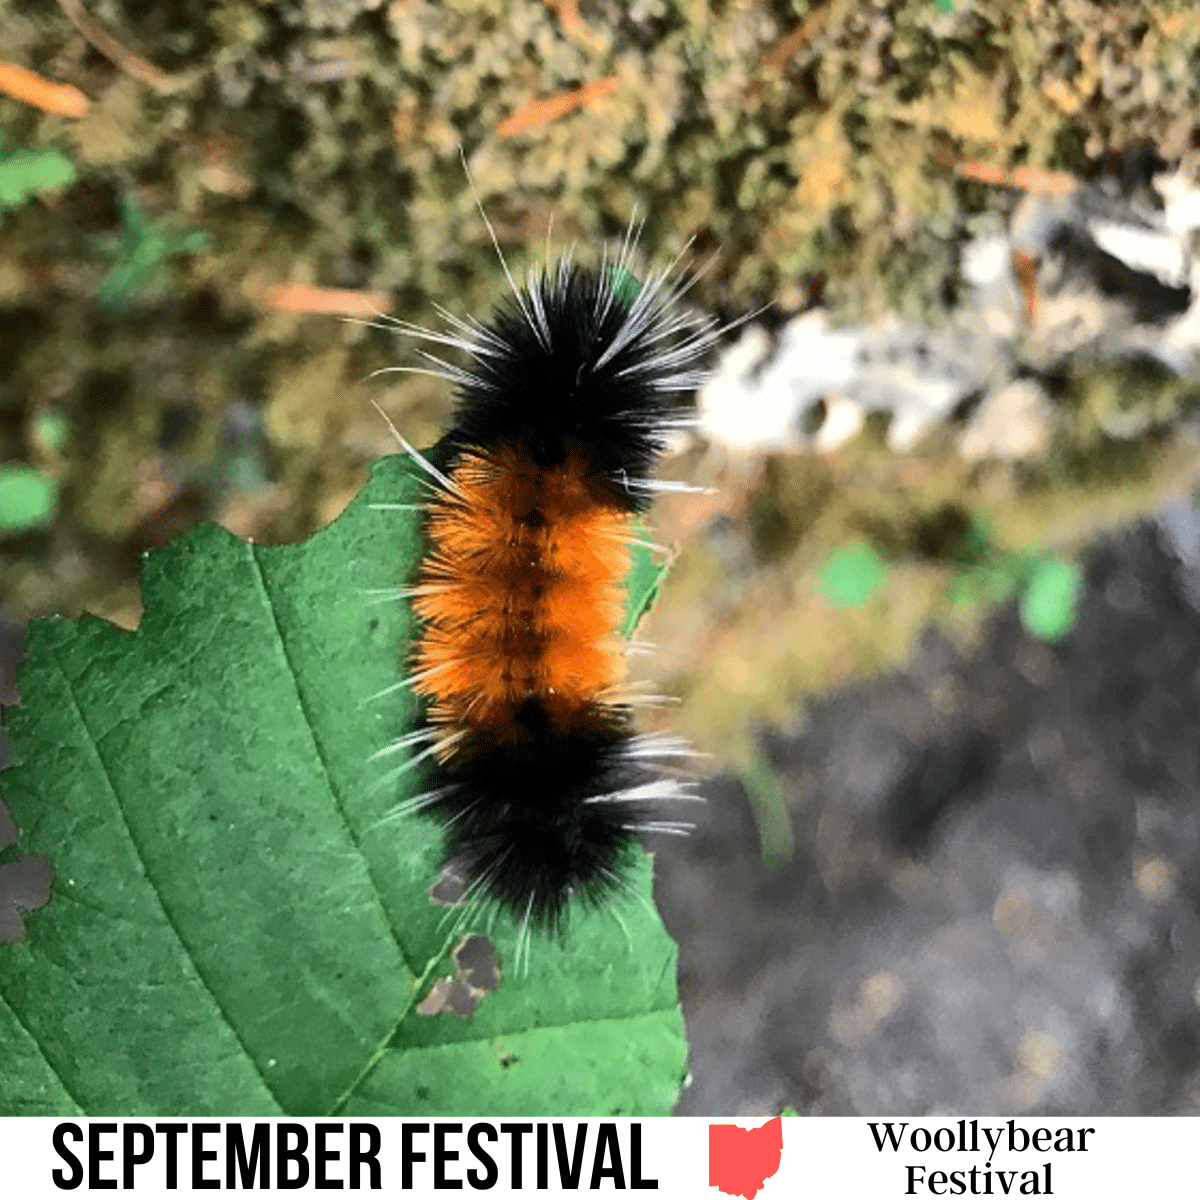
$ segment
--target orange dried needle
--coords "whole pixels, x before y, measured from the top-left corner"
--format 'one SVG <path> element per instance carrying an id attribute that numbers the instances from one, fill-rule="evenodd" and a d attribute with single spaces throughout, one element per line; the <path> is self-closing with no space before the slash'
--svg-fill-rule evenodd
<path id="1" fill-rule="evenodd" d="M 0 61 L 0 91 L 19 101 L 53 114 L 76 118 L 85 116 L 90 106 L 90 100 L 78 89 L 70 85 L 55 82 L 31 70 L 6 61 Z"/>
<path id="2" fill-rule="evenodd" d="M 579 108 L 593 104 L 610 94 L 617 87 L 617 78 L 610 76 L 587 84 L 577 89 L 540 100 L 534 101 L 519 108 L 501 122 L 496 132 L 502 137 L 513 137 L 531 129 L 558 119 Z"/>
<path id="3" fill-rule="evenodd" d="M 566 33 L 576 41 L 591 50 L 599 52 L 603 47 L 603 42 L 584 22 L 578 9 L 578 0 L 546 0 L 547 5 L 556 14 Z"/>
<path id="4" fill-rule="evenodd" d="M 322 287 L 299 283 L 269 286 L 263 294 L 266 303 L 271 307 L 284 312 L 361 317 L 376 316 L 390 308 L 390 298 L 387 293 Z"/>
<path id="5" fill-rule="evenodd" d="M 960 176 L 986 184 L 1017 187 L 1029 192 L 1046 195 L 1063 195 L 1071 191 L 1078 183 L 1070 174 L 1031 167 L 1002 168 L 982 161 L 965 161 L 955 164 L 955 169 Z"/>
<path id="6" fill-rule="evenodd" d="M 763 58 L 762 65 L 770 69 L 777 70 L 785 65 L 812 37 L 825 17 L 825 12 L 817 11 L 810 14 L 794 28 L 778 40 Z"/>

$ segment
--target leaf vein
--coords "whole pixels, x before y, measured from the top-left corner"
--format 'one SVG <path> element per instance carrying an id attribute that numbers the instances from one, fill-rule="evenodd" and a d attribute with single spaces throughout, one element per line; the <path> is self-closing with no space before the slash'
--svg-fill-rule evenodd
<path id="1" fill-rule="evenodd" d="M 145 854 L 134 833 L 107 763 L 76 696 L 73 681 L 55 664 L 56 671 L 64 681 L 76 719 L 86 736 L 86 742 L 94 753 L 106 787 L 118 813 L 146 880 L 168 925 L 192 967 L 198 980 L 211 999 L 222 1021 L 229 1030 L 266 1090 L 282 1113 L 286 1110 L 264 1075 L 256 1059 L 242 1039 L 240 1033 L 215 990 L 204 974 L 194 953 L 173 915 L 149 866 Z"/>
<path id="2" fill-rule="evenodd" d="M 369 859 L 363 849 L 357 833 L 349 819 L 343 801 L 333 780 L 324 750 L 315 732 L 313 719 L 309 712 L 295 667 L 292 662 L 274 604 L 266 585 L 259 557 L 259 547 L 251 543 L 246 543 L 254 569 L 255 579 L 273 626 L 280 655 L 287 669 L 299 707 L 304 717 L 304 724 L 323 774 L 330 797 L 374 890 L 387 926 L 411 981 L 416 972 L 398 932 L 384 903 L 382 890 L 377 881 Z"/>
<path id="3" fill-rule="evenodd" d="M 60 1085 L 65 1093 L 82 1113 L 86 1112 L 85 1107 L 75 1095 L 66 1081 L 55 1065 L 50 1059 L 35 1035 L 22 1019 L 20 1014 L 0 993 L 0 1002 L 35 1046 L 42 1060 Z"/>

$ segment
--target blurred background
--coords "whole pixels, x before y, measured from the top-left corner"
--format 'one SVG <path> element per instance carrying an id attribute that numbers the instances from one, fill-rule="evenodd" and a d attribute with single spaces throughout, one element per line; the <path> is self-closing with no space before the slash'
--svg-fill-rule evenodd
<path id="1" fill-rule="evenodd" d="M 693 837 L 657 847 L 660 907 L 681 948 L 680 984 L 693 1056 L 679 1111 L 701 1113 L 1200 1112 L 1200 428 L 1200 10 L 1182 3 L 704 0 L 285 0 L 281 3 L 0 0 L 0 703 L 15 703 L 23 621 L 90 610 L 131 629 L 140 621 L 140 554 L 203 519 L 263 542 L 297 541 L 334 518 L 393 442 L 371 399 L 419 446 L 437 440 L 452 406 L 443 381 L 376 369 L 422 362 L 383 316 L 438 326 L 437 307 L 483 318 L 507 287 L 466 178 L 459 147 L 514 274 L 568 247 L 587 260 L 640 216 L 640 266 L 663 265 L 683 249 L 708 268 L 689 295 L 696 308 L 734 322 L 698 400 L 699 427 L 676 445 L 663 471 L 711 490 L 663 502 L 652 523 L 677 557 L 643 635 L 658 646 L 637 668 L 681 703 L 660 719 L 705 751 L 709 803 Z M 50 886 L 0 811 L 0 937 L 13 939 Z"/>

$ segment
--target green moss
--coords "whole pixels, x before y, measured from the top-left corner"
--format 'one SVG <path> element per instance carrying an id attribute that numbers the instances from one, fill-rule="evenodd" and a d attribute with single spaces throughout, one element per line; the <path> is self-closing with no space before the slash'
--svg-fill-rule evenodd
<path id="1" fill-rule="evenodd" d="M 354 400 L 371 370 L 412 359 L 412 348 L 386 333 L 272 311 L 261 303 L 262 285 L 295 280 L 384 293 L 395 316 L 429 323 L 435 302 L 480 315 L 507 290 L 458 156 L 461 141 L 475 186 L 515 272 L 541 259 L 552 218 L 555 247 L 576 243 L 582 255 L 624 230 L 634 208 L 644 216 L 643 257 L 662 261 L 694 234 L 697 255 L 720 254 L 694 295 L 698 302 L 734 314 L 814 280 L 835 310 L 940 318 L 968 219 L 1001 200 L 954 169 L 966 161 L 1080 171 L 1106 151 L 1143 137 L 1193 166 L 1200 84 L 1191 66 L 1200 50 L 1200 13 L 1182 2 L 1113 6 L 1100 0 L 956 2 L 951 11 L 931 0 L 734 3 L 699 0 L 582 3 L 582 25 L 564 24 L 544 0 L 297 0 L 267 8 L 247 0 L 173 0 L 147 7 L 128 0 L 95 0 L 88 12 L 165 75 L 164 87 L 148 86 L 96 54 L 53 3 L 0 0 L 7 58 L 82 88 L 94 105 L 77 123 L 11 102 L 0 107 L 0 144 L 76 162 L 80 175 L 62 194 L 7 212 L 0 240 L 0 344 L 14 348 L 0 383 L 5 442 L 22 451 L 31 414 L 48 402 L 84 431 L 97 404 L 96 438 L 73 436 L 64 451 L 64 528 L 126 536 L 135 524 L 131 479 L 159 446 L 169 413 L 190 412 L 189 437 L 170 451 L 190 459 L 220 456 L 226 405 L 268 408 L 269 468 L 291 488 L 344 489 L 367 452 L 350 415 L 296 424 L 284 400 L 309 380 Z M 122 196 L 135 200 L 150 229 L 208 231 L 205 253 L 159 254 L 173 269 L 132 316 L 96 312 L 107 269 L 101 238 L 122 237 Z M 1151 434 L 1191 411 L 1191 393 L 1167 385 L 1143 397 L 1114 382 L 1107 397 L 1063 401 L 1066 449 L 1049 467 L 1104 457 L 1128 408 Z M 768 497 L 755 534 L 765 559 L 787 553 L 839 507 L 843 479 L 823 493 Z M 612 76 L 617 85 L 605 98 L 509 139 L 498 134 L 502 121 L 525 105 Z M 431 429 L 445 397 L 417 378 L 376 381 L 394 413 L 413 403 Z M 295 493 L 296 510 L 315 520 L 326 498 Z M 78 532 L 54 553 L 91 555 L 89 538 Z M 771 51 L 802 23 L 805 36 L 781 59 Z M 870 511 L 874 467 L 854 480 Z"/>

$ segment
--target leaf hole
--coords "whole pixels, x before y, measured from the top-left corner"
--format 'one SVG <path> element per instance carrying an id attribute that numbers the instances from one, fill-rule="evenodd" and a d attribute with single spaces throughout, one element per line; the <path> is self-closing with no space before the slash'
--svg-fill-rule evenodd
<path id="1" fill-rule="evenodd" d="M 493 944 L 488 937 L 477 934 L 468 934 L 453 952 L 452 957 L 462 982 L 470 989 L 483 995 L 498 988 L 500 984 L 500 970 L 499 957 Z"/>
<path id="2" fill-rule="evenodd" d="M 464 1019 L 470 1017 L 487 994 L 499 987 L 501 978 L 499 957 L 491 940 L 483 935 L 471 933 L 463 937 L 451 953 L 457 976 L 437 979 L 426 995 L 417 1005 L 415 1011 L 422 1016 L 452 1015 Z"/>
<path id="3" fill-rule="evenodd" d="M 427 890 L 427 894 L 432 904 L 438 907 L 456 907 L 462 904 L 466 890 L 466 881 L 456 873 L 452 865 L 448 865 L 434 883 Z"/>

